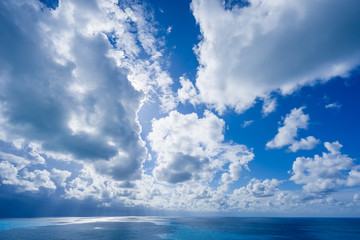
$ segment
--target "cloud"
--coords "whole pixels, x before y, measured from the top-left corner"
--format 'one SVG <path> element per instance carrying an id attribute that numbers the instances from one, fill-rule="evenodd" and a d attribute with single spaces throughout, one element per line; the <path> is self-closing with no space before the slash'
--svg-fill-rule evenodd
<path id="1" fill-rule="evenodd" d="M 192 82 L 188 79 L 183 76 L 179 78 L 179 79 L 181 86 L 181 88 L 179 88 L 177 93 L 179 101 L 183 104 L 184 104 L 187 102 L 191 103 L 193 105 L 200 103 L 200 100 L 196 89 Z"/>
<path id="2" fill-rule="evenodd" d="M 51 168 L 51 177 L 57 185 L 57 186 L 66 187 L 66 179 L 70 177 L 72 173 L 68 171 L 64 170 L 61 170 L 53 168 L 52 170 Z"/>
<path id="3" fill-rule="evenodd" d="M 243 129 L 244 128 L 250 125 L 255 121 L 253 120 L 247 120 L 249 121 L 244 121 L 242 125 Z"/>
<path id="4" fill-rule="evenodd" d="M 1 161 L 0 164 L 0 175 L 3 180 L 2 183 L 10 182 L 15 182 L 15 179 L 16 181 L 18 171 L 15 166 L 7 161 Z"/>
<path id="5" fill-rule="evenodd" d="M 232 108 L 237 112 L 242 112 L 252 106 L 257 99 L 267 99 L 274 92 L 279 92 L 284 95 L 290 94 L 295 90 L 305 85 L 311 85 L 317 82 L 324 82 L 336 76 L 346 77 L 350 71 L 360 63 L 360 35 L 357 30 L 357 24 L 360 20 L 360 3 L 356 0 L 351 0 L 341 3 L 341 8 L 337 0 L 323 1 L 297 0 L 289 2 L 285 0 L 273 1 L 249 0 L 245 7 L 232 3 L 230 7 L 219 0 L 192 0 L 191 7 L 195 18 L 200 27 L 202 39 L 195 49 L 200 65 L 197 73 L 196 84 L 201 100 L 221 113 L 228 108 Z"/>
<path id="6" fill-rule="evenodd" d="M 325 108 L 335 109 L 339 109 L 343 106 L 342 105 L 336 102 L 334 103 L 332 103 L 325 105 Z"/>
<path id="7" fill-rule="evenodd" d="M 66 183 L 65 182 L 68 177 L 72 174 L 69 171 L 61 170 L 54 168 L 51 170 L 51 174 L 47 169 L 35 169 L 40 167 L 44 167 L 43 163 L 38 161 L 37 157 L 42 157 L 39 155 L 35 156 L 33 159 L 29 159 L 15 155 L 10 153 L 0 152 L 0 179 L 2 184 L 15 186 L 17 191 L 21 192 L 26 191 L 36 192 L 40 190 L 40 188 L 51 190 L 56 190 L 58 186 L 65 187 Z M 34 149 L 28 148 L 28 153 L 31 157 L 31 153 L 34 153 Z"/>
<path id="8" fill-rule="evenodd" d="M 30 190 L 33 190 L 38 191 L 40 187 L 41 187 L 54 190 L 56 189 L 56 186 L 53 181 L 51 181 L 49 172 L 45 170 L 34 170 L 34 172 L 30 172 L 26 170 L 28 169 L 24 169 L 23 176 L 23 178 L 30 182 L 33 187 L 34 188 Z M 28 190 L 30 189 L 25 189 Z"/>
<path id="9" fill-rule="evenodd" d="M 340 152 L 342 145 L 338 142 L 329 143 L 328 141 L 323 144 L 328 151 L 327 153 L 322 153 L 322 156 L 316 155 L 312 158 L 300 157 L 296 158 L 293 164 L 292 171 L 293 176 L 289 179 L 298 184 L 304 184 L 303 190 L 308 193 L 318 194 L 322 195 L 334 191 L 338 188 L 347 184 L 350 185 L 354 185 L 355 183 L 352 179 L 355 175 L 353 169 L 349 174 L 349 172 L 354 166 L 353 159 Z"/>
<path id="10" fill-rule="evenodd" d="M 264 100 L 264 101 L 262 109 L 263 115 L 266 116 L 270 113 L 275 111 L 277 104 L 277 103 L 276 99 L 267 97 Z"/>
<path id="11" fill-rule="evenodd" d="M 2 152 L 0 152 L 0 160 L 2 161 L 6 161 L 16 165 L 18 169 L 21 169 L 31 164 L 31 161 L 22 157 L 13 154 Z"/>
<path id="12" fill-rule="evenodd" d="M 267 148 L 281 148 L 285 146 L 290 145 L 289 150 L 295 152 L 301 149 L 307 150 L 312 149 L 319 143 L 319 140 L 314 138 L 313 136 L 310 136 L 305 139 L 303 137 L 300 141 L 296 141 L 295 139 L 298 133 L 298 129 L 307 129 L 309 119 L 310 119 L 308 114 L 304 114 L 303 111 L 304 107 L 302 107 L 297 109 L 295 108 L 291 110 L 290 114 L 287 114 L 283 122 L 284 122 L 283 126 L 279 127 L 277 135 L 270 141 L 266 145 Z"/>
<path id="13" fill-rule="evenodd" d="M 86 163 L 94 166 L 99 173 L 121 180 L 138 179 L 142 174 L 141 163 L 146 157 L 147 151 L 140 136 L 141 128 L 137 118 L 137 113 L 145 99 L 149 99 L 156 91 L 164 109 L 170 109 L 175 106 L 173 102 L 174 97 L 169 89 L 172 79 L 161 67 L 159 44 L 154 37 L 155 30 L 149 21 L 150 16 L 141 5 L 122 3 L 117 6 L 117 1 L 90 1 L 85 4 L 81 1 L 62 1 L 55 10 L 43 9 L 41 2 L 16 0 L 0 2 L 1 39 L 0 44 L 0 90 L 1 102 L 0 119 L 1 123 L 0 136 L 3 141 L 25 146 L 38 146 L 29 154 L 40 163 L 45 163 L 45 156 L 61 155 L 63 159 Z M 138 57 L 143 54 L 148 57 Z"/>
<path id="14" fill-rule="evenodd" d="M 282 182 L 276 179 L 270 179 L 272 180 L 267 179 L 261 182 L 260 180 L 254 178 L 250 181 L 246 187 L 243 187 L 239 189 L 234 190 L 234 194 L 236 195 L 241 194 L 245 194 L 240 192 L 246 192 L 244 193 L 249 194 L 255 197 L 269 197 L 274 195 L 277 190 L 278 192 L 278 186 Z"/>
<path id="15" fill-rule="evenodd" d="M 246 146 L 237 144 L 224 143 L 224 121 L 208 111 L 205 111 L 203 118 L 199 118 L 195 113 L 185 115 L 173 110 L 167 117 L 156 120 L 155 118 L 152 123 L 152 130 L 148 137 L 152 150 L 157 153 L 157 164 L 153 172 L 154 175 L 158 181 L 169 183 L 181 183 L 189 181 L 211 181 L 216 172 L 225 171 L 222 175 L 222 181 L 228 183 L 237 180 L 242 169 L 247 167 L 247 163 L 253 159 L 254 155 Z M 229 164 L 228 169 L 223 169 L 225 164 Z"/>
<path id="16" fill-rule="evenodd" d="M 360 166 L 356 166 L 354 167 L 353 167 L 349 173 L 349 175 L 346 182 L 346 186 L 353 186 L 360 185 Z"/>
<path id="17" fill-rule="evenodd" d="M 23 168 L 18 165 L 14 165 L 7 161 L 0 161 L 0 175 L 1 183 L 7 185 L 12 185 L 16 187 L 17 191 L 21 192 L 26 191 L 38 192 L 41 188 L 53 190 L 57 188 L 53 181 L 50 178 L 50 173 L 46 170 L 34 170 L 33 172 L 29 172 L 27 168 Z"/>
<path id="18" fill-rule="evenodd" d="M 300 141 L 295 141 L 289 148 L 289 150 L 293 152 L 297 152 L 299 150 L 310 150 L 314 148 L 320 141 L 312 136 L 308 136 L 307 138 L 301 138 Z"/>
<path id="19" fill-rule="evenodd" d="M 357 202 L 356 203 L 360 202 L 360 198 L 359 194 L 355 194 L 353 198 L 353 202 Z"/>

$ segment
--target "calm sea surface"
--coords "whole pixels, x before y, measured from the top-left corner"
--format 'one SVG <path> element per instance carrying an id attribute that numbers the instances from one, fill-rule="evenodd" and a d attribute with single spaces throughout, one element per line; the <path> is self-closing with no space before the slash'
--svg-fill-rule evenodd
<path id="1" fill-rule="evenodd" d="M 203 240 L 242 239 L 342 239 L 351 240 L 360 239 L 360 218 L 181 218 L 159 217 L 103 217 L 99 218 L 49 218 L 27 219 L 0 219 L 0 239 L 118 239 L 144 239 L 148 240 L 155 239 L 178 239 L 180 240 L 191 239 Z"/>

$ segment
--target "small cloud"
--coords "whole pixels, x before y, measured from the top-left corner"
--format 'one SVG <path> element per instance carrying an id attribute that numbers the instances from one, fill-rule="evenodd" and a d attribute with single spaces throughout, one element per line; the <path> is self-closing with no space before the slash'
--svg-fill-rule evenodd
<path id="1" fill-rule="evenodd" d="M 296 108 L 292 109 L 290 113 L 286 115 L 285 119 L 283 121 L 283 126 L 278 128 L 278 132 L 276 136 L 270 141 L 266 144 L 266 147 L 271 149 L 272 148 L 281 148 L 287 145 L 290 145 L 294 143 L 296 138 L 298 134 L 298 129 L 307 129 L 309 120 L 310 119 L 308 114 L 304 114 L 303 110 L 304 108 L 305 107 L 301 107 L 297 109 Z"/>
<path id="2" fill-rule="evenodd" d="M 244 128 L 250 125 L 255 121 L 253 120 L 247 120 L 249 121 L 244 121 L 242 125 L 243 129 Z"/>
<path id="3" fill-rule="evenodd" d="M 274 98 L 270 98 L 268 97 L 264 99 L 263 103 L 262 112 L 264 116 L 266 116 L 270 113 L 275 111 L 276 109 L 277 104 L 277 100 Z"/>
<path id="4" fill-rule="evenodd" d="M 353 202 L 360 202 L 360 198 L 359 194 L 355 194 L 353 198 Z"/>
<path id="5" fill-rule="evenodd" d="M 297 109 L 295 108 L 291 110 L 290 114 L 287 114 L 283 122 L 283 126 L 278 128 L 278 132 L 276 136 L 270 141 L 265 145 L 269 149 L 278 148 L 278 149 L 288 145 L 290 145 L 289 148 L 290 151 L 295 152 L 299 150 L 310 150 L 314 148 L 320 141 L 312 136 L 308 136 L 307 138 L 302 138 L 298 141 L 296 139 L 298 135 L 298 129 L 307 129 L 310 119 L 308 114 L 304 114 L 303 109 L 306 107 L 302 107 Z"/>
<path id="6" fill-rule="evenodd" d="M 199 99 L 198 92 L 196 88 L 192 82 L 188 79 L 185 77 L 183 76 L 179 78 L 179 80 L 182 88 L 178 89 L 178 98 L 181 103 L 184 104 L 187 102 L 188 102 L 195 106 L 200 101 Z"/>
<path id="7" fill-rule="evenodd" d="M 172 26 L 170 26 L 168 27 L 166 32 L 168 33 L 166 34 L 170 34 L 172 30 Z"/>
<path id="8" fill-rule="evenodd" d="M 327 108 L 335 109 L 339 109 L 343 106 L 342 105 L 336 102 L 332 103 L 325 105 L 325 108 L 329 109 Z"/>

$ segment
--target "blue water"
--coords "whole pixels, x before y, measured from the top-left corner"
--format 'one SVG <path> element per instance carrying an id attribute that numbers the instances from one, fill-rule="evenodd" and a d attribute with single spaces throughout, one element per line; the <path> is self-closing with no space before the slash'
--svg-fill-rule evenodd
<path id="1" fill-rule="evenodd" d="M 325 239 L 345 239 L 349 240 L 360 239 L 360 219 L 356 218 L 179 218 L 157 217 L 112 217 L 108 218 L 50 218 L 28 219 L 6 219 L 0 220 L 0 239 L 118 239 L 144 239 L 149 240 L 154 239 L 160 240 L 162 239 L 178 240 L 194 239 L 203 240 L 242 239 L 305 239 L 309 240 L 314 239 L 320 240 Z"/>

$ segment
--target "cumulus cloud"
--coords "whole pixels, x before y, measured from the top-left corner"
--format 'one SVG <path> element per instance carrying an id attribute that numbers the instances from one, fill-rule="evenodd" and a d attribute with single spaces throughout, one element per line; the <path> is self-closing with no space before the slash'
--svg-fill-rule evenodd
<path id="1" fill-rule="evenodd" d="M 141 175 L 141 164 L 146 156 L 146 149 L 140 136 L 141 128 L 137 119 L 137 113 L 145 98 L 152 98 L 156 92 L 164 110 L 173 109 L 175 99 L 169 88 L 172 80 L 168 73 L 162 70 L 161 66 L 159 45 L 154 36 L 155 31 L 150 22 L 151 17 L 141 5 L 109 0 L 95 0 L 87 2 L 62 0 L 56 9 L 44 9 L 39 1 L 1 1 L 0 6 L 1 35 L 0 46 L 0 119 L 1 123 L 0 132 L 1 140 L 14 143 L 18 148 L 25 146 L 36 146 L 29 154 L 40 163 L 46 162 L 44 156 L 53 156 L 57 154 L 66 159 L 80 161 L 93 165 L 98 172 L 120 180 L 138 179 Z M 140 58 L 141 54 L 149 57 Z"/>
<path id="2" fill-rule="evenodd" d="M 148 137 L 152 150 L 157 153 L 157 165 L 154 170 L 153 173 L 157 180 L 169 183 L 180 183 L 188 181 L 210 181 L 216 172 L 224 171 L 221 178 L 224 183 L 232 182 L 237 180 L 242 169 L 247 167 L 248 162 L 252 160 L 254 156 L 252 152 L 244 145 L 225 143 L 223 134 L 225 122 L 209 111 L 205 111 L 203 118 L 199 118 L 195 113 L 185 115 L 173 110 L 167 117 L 156 120 L 155 118 L 152 123 L 152 130 Z M 225 169 L 225 164 L 229 164 L 228 169 Z"/>
<path id="3" fill-rule="evenodd" d="M 353 167 L 349 173 L 349 175 L 347 179 L 346 184 L 348 186 L 353 186 L 360 185 L 360 166 L 357 166 Z"/>
<path id="4" fill-rule="evenodd" d="M 65 187 L 66 185 L 66 179 L 70 177 L 72 173 L 68 171 L 64 170 L 61 170 L 53 168 L 52 170 L 51 168 L 51 178 L 53 179 L 57 186 Z"/>
<path id="5" fill-rule="evenodd" d="M 279 127 L 277 135 L 270 141 L 266 145 L 267 148 L 281 148 L 290 145 L 289 150 L 295 152 L 301 149 L 306 150 L 313 149 L 320 141 L 312 136 L 310 136 L 305 139 L 303 138 L 299 141 L 295 140 L 298 134 L 298 129 L 307 129 L 309 120 L 309 115 L 303 112 L 304 107 L 302 107 L 297 109 L 295 108 L 291 110 L 290 114 L 287 114 L 283 122 L 283 126 Z"/>
<path id="6" fill-rule="evenodd" d="M 312 136 L 308 136 L 306 139 L 302 138 L 298 141 L 295 141 L 289 148 L 289 150 L 293 152 L 297 152 L 299 150 L 310 150 L 314 148 L 320 141 Z"/>
<path id="7" fill-rule="evenodd" d="M 29 172 L 27 168 L 22 168 L 7 161 L 0 161 L 0 175 L 1 183 L 7 185 L 12 185 L 16 187 L 17 191 L 30 191 L 34 192 L 39 191 L 40 188 L 55 190 L 56 186 L 50 178 L 50 173 L 46 170 L 34 170 L 33 172 Z"/>
<path id="8" fill-rule="evenodd" d="M 44 167 L 42 162 L 40 162 L 36 159 L 41 155 L 36 154 L 35 159 L 29 159 L 19 156 L 10 153 L 0 152 L 0 179 L 2 184 L 15 186 L 16 190 L 21 192 L 24 191 L 38 192 L 41 188 L 51 190 L 56 190 L 58 186 L 65 187 L 67 178 L 70 177 L 71 173 L 65 170 L 61 170 L 54 168 L 51 170 L 51 174 L 47 169 L 38 169 L 36 168 Z M 28 153 L 31 157 L 31 153 L 34 153 L 34 149 L 28 148 Z"/>
<path id="9" fill-rule="evenodd" d="M 256 179 L 252 179 L 248 184 L 246 187 L 243 187 L 239 189 L 234 190 L 234 194 L 236 195 L 240 195 L 245 193 L 257 197 L 269 197 L 274 195 L 277 190 L 278 192 L 278 186 L 282 182 L 276 179 L 270 179 L 272 180 L 267 179 L 261 182 L 260 180 Z"/>
<path id="10" fill-rule="evenodd" d="M 293 164 L 292 171 L 293 176 L 289 179 L 298 184 L 304 184 L 303 188 L 306 193 L 325 194 L 334 191 L 341 186 L 348 185 L 354 185 L 360 182 L 354 181 L 354 177 L 356 177 L 355 171 L 352 169 L 354 165 L 354 160 L 346 155 L 341 153 L 340 150 L 342 146 L 339 142 L 325 142 L 324 145 L 328 151 L 327 153 L 323 152 L 322 156 L 316 155 L 312 158 L 300 157 L 296 158 L 296 160 Z"/>
<path id="11" fill-rule="evenodd" d="M 326 1 L 296 0 L 291 2 L 284 0 L 275 1 L 249 0 L 245 7 L 232 3 L 230 8 L 224 1 L 216 0 L 193 0 L 191 4 L 192 10 L 196 20 L 200 27 L 202 39 L 195 50 L 200 64 L 197 75 L 196 84 L 202 101 L 212 106 L 221 113 L 228 108 L 232 108 L 238 112 L 242 112 L 252 106 L 257 99 L 267 99 L 273 91 L 288 95 L 301 86 L 312 84 L 318 81 L 324 82 L 336 76 L 346 77 L 349 72 L 360 63 L 360 36 L 357 32 L 358 27 L 356 23 L 360 21 L 360 3 L 356 0 L 350 0 L 340 3 L 335 0 Z M 265 100 L 265 110 L 267 104 Z"/>

